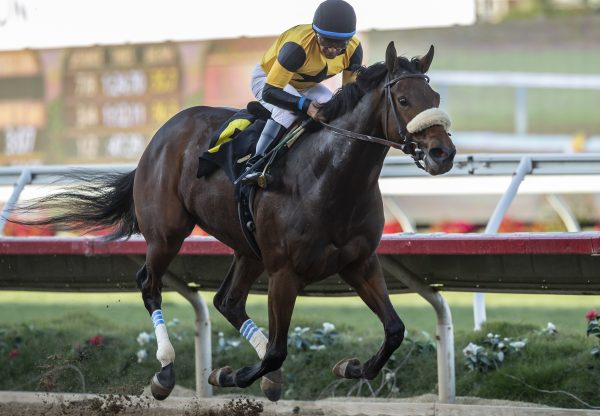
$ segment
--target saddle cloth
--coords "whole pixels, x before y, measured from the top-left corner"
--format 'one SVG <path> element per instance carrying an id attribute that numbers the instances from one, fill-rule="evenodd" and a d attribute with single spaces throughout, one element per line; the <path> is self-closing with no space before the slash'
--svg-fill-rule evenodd
<path id="1" fill-rule="evenodd" d="M 197 177 L 207 177 L 220 167 L 232 182 L 241 174 L 249 157 L 254 154 L 257 142 L 270 114 L 260 103 L 250 102 L 246 109 L 241 109 L 231 116 L 212 136 L 208 151 L 204 152 L 199 158 Z"/>

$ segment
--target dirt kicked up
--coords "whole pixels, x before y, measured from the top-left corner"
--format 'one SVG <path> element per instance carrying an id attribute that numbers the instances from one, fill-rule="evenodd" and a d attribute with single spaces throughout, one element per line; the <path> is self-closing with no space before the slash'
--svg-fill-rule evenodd
<path id="1" fill-rule="evenodd" d="M 102 395 L 77 400 L 72 397 L 67 398 L 56 395 L 39 394 L 38 400 L 20 400 L 7 403 L 0 403 L 0 416 L 96 416 L 137 415 L 152 416 L 156 415 L 207 416 L 257 416 L 263 414 L 263 404 L 253 399 L 242 397 L 230 400 L 222 404 L 213 404 L 198 400 L 191 399 L 184 407 L 177 404 L 170 406 L 162 406 L 152 399 L 144 396 Z"/>
<path id="2" fill-rule="evenodd" d="M 271 416 L 280 415 L 321 416 L 445 416 L 481 416 L 485 415 L 504 416 L 547 416 L 551 415 L 588 416 L 600 416 L 600 411 L 576 409 L 556 409 L 528 403 L 461 397 L 456 400 L 458 404 L 447 404 L 437 403 L 435 395 L 427 395 L 405 399 L 390 399 L 340 398 L 311 401 L 293 401 L 285 400 L 275 403 L 260 398 L 238 397 L 223 398 L 171 397 L 161 403 L 148 396 L 72 394 L 0 391 L 0 416 L 165 416 Z"/>

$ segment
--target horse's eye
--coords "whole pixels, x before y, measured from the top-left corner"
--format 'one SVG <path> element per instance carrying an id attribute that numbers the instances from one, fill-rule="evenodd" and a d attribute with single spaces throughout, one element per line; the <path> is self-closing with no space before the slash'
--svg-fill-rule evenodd
<path id="1" fill-rule="evenodd" d="M 403 96 L 402 96 L 398 98 L 398 101 L 401 106 L 405 107 L 409 105 L 407 98 Z"/>

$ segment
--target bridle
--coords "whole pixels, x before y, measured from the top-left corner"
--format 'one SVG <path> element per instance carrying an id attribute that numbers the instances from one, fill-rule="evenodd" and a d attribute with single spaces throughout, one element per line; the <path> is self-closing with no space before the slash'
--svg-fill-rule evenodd
<path id="1" fill-rule="evenodd" d="M 388 104 L 391 108 L 393 113 L 400 138 L 401 138 L 400 147 L 403 152 L 410 155 L 414 160 L 416 165 L 422 169 L 425 169 L 421 162 L 421 161 L 425 159 L 426 154 L 418 146 L 409 133 L 406 128 L 401 122 L 400 117 L 391 93 L 391 87 L 401 80 L 409 78 L 422 78 L 429 84 L 429 77 L 424 74 L 405 73 L 396 78 L 389 80 L 390 74 L 388 73 L 384 87 L 386 96 L 386 105 L 384 123 L 384 134 L 387 140 L 388 128 L 388 116 L 389 112 L 387 106 Z"/>
<path id="2" fill-rule="evenodd" d="M 401 80 L 409 78 L 420 78 L 429 83 L 429 78 L 427 75 L 418 73 L 404 73 L 397 77 L 392 79 L 388 71 L 384 85 L 385 95 L 385 106 L 384 133 L 385 139 L 377 137 L 350 131 L 333 126 L 324 122 L 320 123 L 334 133 L 342 136 L 364 141 L 371 142 L 398 149 L 411 156 L 418 167 L 425 170 L 425 168 L 422 162 L 427 155 L 423 152 L 402 123 L 391 93 L 391 87 Z M 398 133 L 401 140 L 397 142 L 389 140 L 388 135 L 388 115 L 390 107 L 394 116 L 398 130 Z"/>

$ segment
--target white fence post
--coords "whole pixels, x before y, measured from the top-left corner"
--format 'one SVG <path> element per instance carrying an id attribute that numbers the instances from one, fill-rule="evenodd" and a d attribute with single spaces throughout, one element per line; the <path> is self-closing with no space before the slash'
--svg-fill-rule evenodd
<path id="1" fill-rule="evenodd" d="M 516 195 L 519 187 L 525 176 L 531 172 L 533 168 L 532 158 L 529 156 L 523 156 L 514 174 L 511 182 L 508 188 L 499 201 L 485 229 L 485 234 L 496 234 L 505 215 Z M 486 319 L 485 304 L 485 299 L 483 293 L 475 293 L 473 302 L 474 320 L 474 329 L 479 331 Z"/>
<path id="2" fill-rule="evenodd" d="M 0 235 L 3 235 L 3 232 L 6 221 L 10 214 L 11 209 L 12 210 L 19 198 L 21 193 L 27 184 L 31 183 L 32 179 L 32 175 L 31 170 L 25 168 L 21 173 L 14 187 L 14 189 L 11 195 L 5 204 L 2 211 L 0 215 Z"/>

